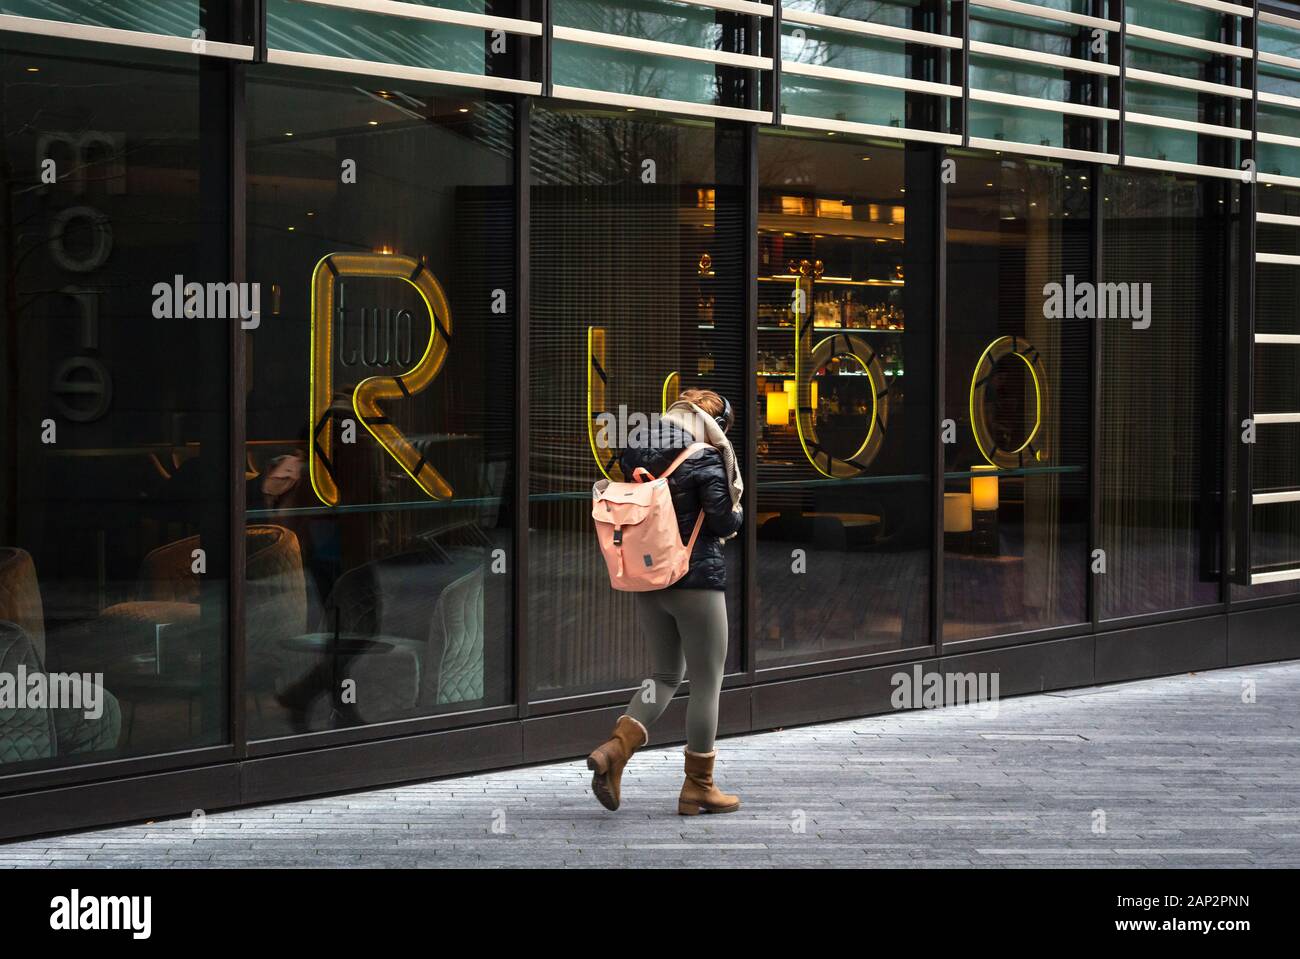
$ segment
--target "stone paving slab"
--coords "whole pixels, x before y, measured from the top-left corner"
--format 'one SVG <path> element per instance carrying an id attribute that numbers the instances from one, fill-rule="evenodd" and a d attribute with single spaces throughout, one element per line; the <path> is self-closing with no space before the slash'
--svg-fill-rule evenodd
<path id="1" fill-rule="evenodd" d="M 744 799 L 737 814 L 679 818 L 674 803 L 681 780 L 680 746 L 639 752 L 624 775 L 622 810 L 610 814 L 590 796 L 586 766 L 581 760 L 206 815 L 199 830 L 189 817 L 0 845 L 0 869 L 43 867 L 299 868 L 524 867 L 851 867 L 968 868 L 1297 867 L 1300 854 L 1300 660 L 1017 698 L 1001 702 L 995 711 L 979 706 L 891 714 L 720 740 L 718 782 Z M 1243 689 L 1253 681 L 1255 702 L 1244 702 Z"/>

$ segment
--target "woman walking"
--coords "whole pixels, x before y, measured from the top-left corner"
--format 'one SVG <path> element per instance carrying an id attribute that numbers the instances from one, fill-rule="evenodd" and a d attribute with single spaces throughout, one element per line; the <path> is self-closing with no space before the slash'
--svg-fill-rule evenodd
<path id="1" fill-rule="evenodd" d="M 686 574 L 666 589 L 634 593 L 637 613 L 651 656 L 653 671 L 648 684 L 635 694 L 608 740 L 589 755 L 588 766 L 593 772 L 592 791 L 607 809 L 619 808 L 622 771 L 633 754 L 648 742 L 648 730 L 666 708 L 686 675 L 690 677 L 684 783 L 679 796 L 679 815 L 732 812 L 739 808 L 740 798 L 722 792 L 713 782 L 718 706 L 729 639 L 725 599 L 726 571 L 723 542 L 738 533 L 742 523 L 740 500 L 743 488 L 735 455 L 726 435 L 734 419 L 729 403 L 712 390 L 685 390 L 664 415 L 658 429 L 650 430 L 649 443 L 625 449 L 620 460 L 624 476 L 631 477 L 641 468 L 658 478 L 693 443 L 709 444 L 680 463 L 667 477 L 681 541 L 687 544 L 702 510 L 704 523 L 692 550 Z"/>

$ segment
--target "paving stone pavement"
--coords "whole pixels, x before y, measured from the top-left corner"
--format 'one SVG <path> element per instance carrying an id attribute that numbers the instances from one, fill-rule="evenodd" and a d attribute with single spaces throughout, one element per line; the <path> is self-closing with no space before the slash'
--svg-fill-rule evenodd
<path id="1" fill-rule="evenodd" d="M 200 832 L 189 818 L 0 845 L 0 868 L 23 867 L 670 867 L 1142 867 L 1300 867 L 1300 661 L 1014 698 L 996 704 L 897 713 L 720 740 L 718 782 L 744 798 L 740 812 L 723 816 L 678 817 L 674 805 L 681 778 L 681 747 L 656 748 L 637 754 L 624 776 L 622 809 L 607 813 L 591 797 L 584 761 L 574 761 L 206 815 Z"/>

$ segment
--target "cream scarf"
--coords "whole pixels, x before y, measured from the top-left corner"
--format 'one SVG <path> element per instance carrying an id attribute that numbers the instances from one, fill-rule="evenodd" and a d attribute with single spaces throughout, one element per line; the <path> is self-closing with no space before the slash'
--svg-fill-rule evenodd
<path id="1" fill-rule="evenodd" d="M 672 422 L 693 435 L 697 441 L 706 442 L 718 449 L 722 456 L 729 481 L 729 490 L 733 511 L 739 511 L 744 486 L 735 452 L 725 433 L 714 419 L 703 410 L 689 401 L 680 400 L 670 405 L 662 419 Z"/>

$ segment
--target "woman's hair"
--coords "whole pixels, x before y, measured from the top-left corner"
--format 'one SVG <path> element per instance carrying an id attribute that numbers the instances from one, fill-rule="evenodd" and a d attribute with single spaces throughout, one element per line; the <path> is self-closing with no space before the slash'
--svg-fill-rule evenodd
<path id="1" fill-rule="evenodd" d="M 716 418 L 723 414 L 725 407 L 724 401 L 720 395 L 713 391 L 693 388 L 681 392 L 678 399 L 692 403 L 697 406 L 710 416 Z"/>

